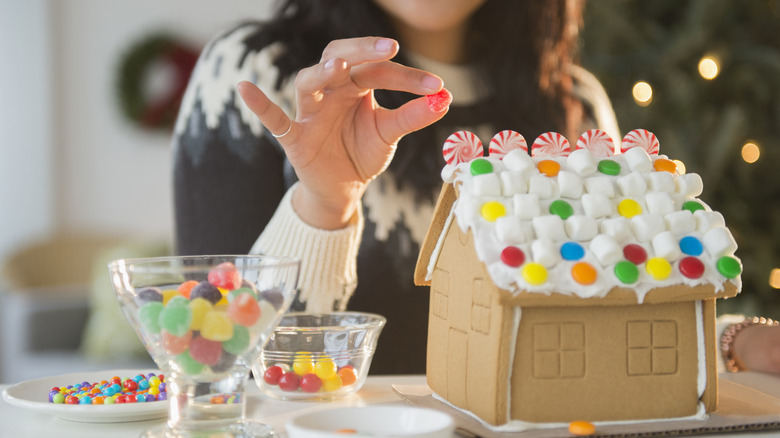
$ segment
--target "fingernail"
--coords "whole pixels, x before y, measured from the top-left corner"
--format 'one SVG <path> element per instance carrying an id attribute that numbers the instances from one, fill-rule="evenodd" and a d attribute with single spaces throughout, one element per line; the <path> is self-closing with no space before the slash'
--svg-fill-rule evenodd
<path id="1" fill-rule="evenodd" d="M 387 52 L 391 51 L 394 46 L 395 42 L 392 40 L 383 38 L 376 41 L 375 45 L 375 49 L 379 52 Z"/>
<path id="2" fill-rule="evenodd" d="M 443 84 L 442 80 L 435 76 L 428 75 L 423 78 L 421 82 L 422 87 L 426 89 L 429 93 L 433 93 L 438 91 L 442 88 Z"/>
<path id="3" fill-rule="evenodd" d="M 335 59 L 329 59 L 324 65 L 324 69 L 328 70 L 333 68 L 335 61 Z"/>

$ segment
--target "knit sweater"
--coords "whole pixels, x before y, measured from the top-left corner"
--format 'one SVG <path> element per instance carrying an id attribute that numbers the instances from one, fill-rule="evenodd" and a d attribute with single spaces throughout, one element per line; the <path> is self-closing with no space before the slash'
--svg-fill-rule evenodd
<path id="1" fill-rule="evenodd" d="M 405 186 L 399 186 L 390 172 L 384 173 L 369 185 L 357 213 L 346 228 L 333 231 L 320 230 L 303 222 L 292 207 L 291 196 L 296 184 L 295 174 L 278 143 L 243 103 L 234 88 L 241 79 L 254 82 L 291 117 L 295 114 L 292 80 L 276 91 L 277 70 L 271 61 L 281 46 L 273 45 L 260 50 L 246 46 L 246 39 L 259 30 L 258 25 L 249 24 L 219 35 L 205 48 L 195 69 L 183 100 L 173 139 L 175 159 L 174 182 L 177 248 L 180 254 L 224 254 L 259 253 L 296 256 L 301 259 L 300 290 L 295 308 L 315 312 L 347 309 L 378 313 L 388 318 L 371 367 L 371 373 L 424 373 L 427 335 L 428 290 L 413 285 L 413 273 L 420 244 L 430 223 L 438 189 L 424 196 Z M 453 95 L 450 113 L 463 113 L 457 129 L 470 129 L 485 139 L 492 136 L 490 123 L 471 118 L 475 111 L 469 109 L 484 99 L 471 87 L 474 81 L 470 69 L 435 62 L 418 56 L 410 55 L 413 66 L 438 74 Z M 578 93 L 594 118 L 594 124 L 620 139 L 614 113 L 603 89 L 593 76 L 580 68 L 572 70 Z"/>

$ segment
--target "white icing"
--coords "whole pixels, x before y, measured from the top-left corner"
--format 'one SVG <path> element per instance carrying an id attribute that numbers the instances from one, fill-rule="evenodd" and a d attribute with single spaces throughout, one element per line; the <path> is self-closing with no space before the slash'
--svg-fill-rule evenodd
<path id="1" fill-rule="evenodd" d="M 706 388 L 707 380 L 706 351 L 704 340 L 703 317 L 702 301 L 698 300 L 694 302 L 695 304 L 697 339 L 697 361 L 698 365 L 697 384 L 698 397 L 701 398 Z"/>
<path id="2" fill-rule="evenodd" d="M 719 257 L 720 256 L 731 254 L 737 249 L 737 244 L 727 227 L 717 227 L 711 229 L 705 233 L 702 240 L 705 248 L 709 253 Z"/>

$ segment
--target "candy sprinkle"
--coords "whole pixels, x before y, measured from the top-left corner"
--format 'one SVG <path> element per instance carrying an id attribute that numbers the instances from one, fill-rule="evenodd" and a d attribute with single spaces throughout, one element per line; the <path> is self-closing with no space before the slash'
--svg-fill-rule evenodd
<path id="1" fill-rule="evenodd" d="M 157 375 L 151 373 L 147 375 L 139 374 L 131 378 L 120 379 L 116 377 L 94 383 L 82 382 L 71 385 L 51 388 L 49 392 L 49 402 L 56 404 L 78 404 L 82 405 L 127 403 L 138 402 L 149 402 L 167 400 L 165 376 L 161 374 Z"/>

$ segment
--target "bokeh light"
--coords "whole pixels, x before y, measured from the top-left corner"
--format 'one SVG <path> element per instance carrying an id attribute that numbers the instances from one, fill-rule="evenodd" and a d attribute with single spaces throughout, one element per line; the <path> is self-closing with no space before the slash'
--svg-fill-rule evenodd
<path id="1" fill-rule="evenodd" d="M 701 59 L 698 65 L 698 69 L 700 74 L 704 79 L 711 80 L 718 76 L 720 68 L 718 62 L 714 57 L 706 56 Z"/>
<path id="2" fill-rule="evenodd" d="M 742 158 L 745 162 L 750 163 L 754 163 L 759 159 L 760 155 L 760 149 L 756 143 L 752 142 L 747 142 L 742 146 L 741 153 Z"/>
<path id="3" fill-rule="evenodd" d="M 769 280 L 769 284 L 772 288 L 779 289 L 780 289 L 780 268 L 773 268 L 770 274 Z"/>
<path id="4" fill-rule="evenodd" d="M 638 81 L 633 87 L 632 91 L 633 97 L 636 103 L 641 106 L 647 106 L 651 103 L 653 95 L 653 90 L 649 83 L 642 81 Z"/>

